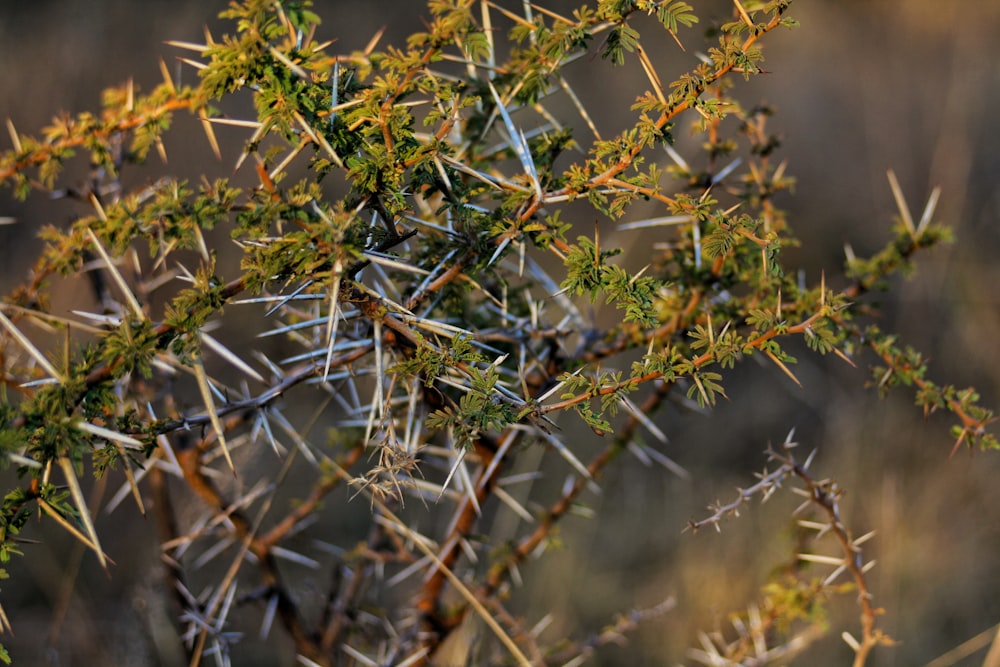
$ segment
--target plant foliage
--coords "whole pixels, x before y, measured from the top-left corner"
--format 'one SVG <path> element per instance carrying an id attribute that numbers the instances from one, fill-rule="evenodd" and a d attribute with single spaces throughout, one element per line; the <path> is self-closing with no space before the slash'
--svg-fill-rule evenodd
<path id="1" fill-rule="evenodd" d="M 933 201 L 916 222 L 893 181 L 901 216 L 884 248 L 869 258 L 850 257 L 840 287 L 803 283 L 782 262 L 782 249 L 798 243 L 775 200 L 792 186 L 767 125 L 771 110 L 732 98 L 732 79 L 759 75 L 768 34 L 793 25 L 787 0 L 735 3 L 731 21 L 709 27 L 688 2 L 599 0 L 570 11 L 470 0 L 429 0 L 429 21 L 403 45 L 338 54 L 318 37 L 325 27 L 306 1 L 243 0 L 224 11 L 232 32 L 201 44 L 175 43 L 198 74 L 198 84 L 181 87 L 170 76 L 147 94 L 129 84 L 106 91 L 100 112 L 58 117 L 35 138 L 10 127 L 12 147 L 0 156 L 0 181 L 21 199 L 54 193 L 82 201 L 89 211 L 66 226 L 43 229 L 44 249 L 27 280 L 0 303 L 0 442 L 3 463 L 19 473 L 0 507 L 0 561 L 15 574 L 27 520 L 36 513 L 57 522 L 107 562 L 79 484 L 86 470 L 124 480 L 142 510 L 172 512 L 166 477 L 177 478 L 210 509 L 212 531 L 174 520 L 163 539 L 178 597 L 178 633 L 193 664 L 212 653 L 223 662 L 235 647 L 229 613 L 236 604 L 267 609 L 265 632 L 285 632 L 306 664 L 447 664 L 452 651 L 460 664 L 562 664 L 585 659 L 598 647 L 671 606 L 623 617 L 600 635 L 547 644 L 529 630 L 543 613 L 506 606 L 519 572 L 557 540 L 556 527 L 622 452 L 637 450 L 674 466 L 639 430 L 662 437 L 653 415 L 671 397 L 709 408 L 726 396 L 727 372 L 756 356 L 796 379 L 787 341 L 803 339 L 812 353 L 875 361 L 871 381 L 880 394 L 904 386 L 924 413 L 950 412 L 956 447 L 998 448 L 977 393 L 930 380 L 925 357 L 874 325 L 867 294 L 911 267 L 915 254 L 950 237 L 933 219 Z M 850 640 L 857 665 L 888 639 L 878 627 L 860 544 L 838 513 L 839 487 L 813 477 L 789 441 L 769 452 L 771 464 L 755 485 L 692 526 L 717 525 L 752 497 L 796 481 L 818 518 L 812 561 L 830 571 L 774 579 L 737 636 L 691 651 L 695 661 L 784 660 L 826 631 L 825 602 L 848 588 L 859 594 L 861 625 Z M 344 485 L 366 500 L 371 521 L 365 544 L 337 544 L 340 571 L 320 613 L 308 613 L 286 585 L 289 570 L 323 557 L 287 546 Z M 198 118 L 213 151 L 236 165 L 234 178 L 168 177 L 131 188 L 122 179 L 135 165 L 166 157 L 165 139 L 178 113 Z M 628 104 L 634 122 L 614 136 L 597 127 L 577 94 L 566 66 L 585 58 L 588 68 L 625 67 L 641 72 L 648 91 Z M 572 475 L 555 498 L 524 503 L 504 488 L 518 458 L 539 447 L 556 452 Z M 280 359 L 234 347 L 214 328 L 240 317 L 296 350 Z M 62 315 L 49 305 L 59 278 L 81 275 L 92 282 L 97 307 Z M 336 409 L 340 425 L 326 437 L 285 415 L 289 403 L 311 395 Z M 217 548 L 235 565 L 201 597 L 187 588 L 197 562 L 187 554 Z M 245 451 L 272 450 L 277 462 L 266 484 L 232 492 L 220 472 L 241 477 Z M 601 242 L 613 223 L 623 230 L 651 229 L 660 241 L 638 260 Z M 642 45 L 667 38 L 687 72 L 665 78 Z M 520 517 L 519 529 L 500 543 L 481 539 L 484 518 L 503 511 Z M 568 435 L 577 416 L 603 445 L 597 454 L 582 459 Z M 681 157 L 672 134 L 683 120 L 701 135 L 703 152 Z M 90 161 L 90 178 L 83 188 L 64 187 L 63 168 L 78 158 Z M 245 134 L 240 155 L 221 155 L 216 130 Z M 219 231 L 229 235 L 240 252 L 238 269 L 222 263 Z M 270 507 L 292 469 L 299 470 L 292 504 Z M 40 330 L 58 331 L 63 343 L 50 349 L 33 335 Z M 253 101 L 245 117 L 225 115 L 231 99 Z M 660 216 L 636 221 L 636 203 L 659 208 Z M 614 317 L 592 318 L 588 304 L 613 306 Z M 485 628 L 479 641 L 461 641 L 471 621 Z M 155 483 L 151 508 L 140 499 L 144 479 Z"/>

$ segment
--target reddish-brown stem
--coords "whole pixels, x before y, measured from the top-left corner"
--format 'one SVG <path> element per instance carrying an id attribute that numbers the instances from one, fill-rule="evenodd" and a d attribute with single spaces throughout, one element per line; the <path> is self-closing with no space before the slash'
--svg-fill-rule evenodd
<path id="1" fill-rule="evenodd" d="M 599 478 L 604 468 L 622 452 L 633 438 L 639 423 L 635 417 L 631 417 L 606 447 L 587 464 L 588 477 L 577 477 L 556 502 L 544 513 L 534 531 L 520 541 L 510 554 L 489 569 L 482 591 L 483 597 L 490 597 L 498 591 L 513 567 L 524 561 L 548 537 L 556 523 L 566 515 L 578 497 L 591 481 Z M 655 411 L 670 392 L 672 385 L 661 382 L 654 387 L 654 391 L 638 409 L 642 414 L 651 414 Z"/>

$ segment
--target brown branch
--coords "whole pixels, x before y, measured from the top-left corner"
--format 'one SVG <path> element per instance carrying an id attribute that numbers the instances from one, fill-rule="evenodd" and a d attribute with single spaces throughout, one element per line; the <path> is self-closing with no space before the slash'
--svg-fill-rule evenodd
<path id="1" fill-rule="evenodd" d="M 876 617 L 884 612 L 872 605 L 873 596 L 868 587 L 865 572 L 866 567 L 863 561 L 862 552 L 850 530 L 844 523 L 840 515 L 839 500 L 843 492 L 835 482 L 815 480 L 807 471 L 805 467 L 797 462 L 792 455 L 788 447 L 781 452 L 770 451 L 770 456 L 790 466 L 793 474 L 804 482 L 810 494 L 810 501 L 821 508 L 827 514 L 831 531 L 835 537 L 844 556 L 843 565 L 853 579 L 858 592 L 858 603 L 861 609 L 862 635 L 860 645 L 851 647 L 855 650 L 854 667 L 862 667 L 871 651 L 878 645 L 893 645 L 893 640 L 876 626 Z"/>
<path id="2" fill-rule="evenodd" d="M 637 387 L 648 382 L 661 379 L 665 373 L 658 371 L 654 371 L 641 376 L 634 376 L 620 382 L 604 386 L 563 400 L 556 403 L 548 404 L 541 407 L 541 412 L 546 413 L 560 411 L 600 396 L 604 396 Z M 827 316 L 825 312 L 821 310 L 798 324 L 785 328 L 781 331 L 773 329 L 745 343 L 743 347 L 760 348 L 765 343 L 775 337 L 805 333 L 819 320 Z M 689 361 L 695 370 L 715 361 L 715 353 L 707 352 Z"/>
<path id="3" fill-rule="evenodd" d="M 526 560 L 531 553 L 548 537 L 554 527 L 569 511 L 578 497 L 591 481 L 599 478 L 604 468 L 622 452 L 632 440 L 640 421 L 631 416 L 612 441 L 587 464 L 588 477 L 578 476 L 557 501 L 551 505 L 541 518 L 534 531 L 520 541 L 510 554 L 490 567 L 482 590 L 483 598 L 495 595 L 514 567 Z M 654 387 L 654 391 L 639 408 L 640 412 L 647 415 L 656 410 L 669 393 L 673 385 L 658 381 Z"/>
<path id="4" fill-rule="evenodd" d="M 255 542 L 260 549 L 268 550 L 279 542 L 296 526 L 317 510 L 325 497 L 339 485 L 344 479 L 340 476 L 332 475 L 327 478 L 320 480 L 310 493 L 308 497 L 297 503 L 291 511 L 265 534 L 256 538 Z M 337 464 L 345 470 L 351 469 L 361 456 L 365 448 L 365 443 L 359 442 L 346 453 Z"/>
<path id="5" fill-rule="evenodd" d="M 588 188 L 592 189 L 606 184 L 631 166 L 639 155 L 646 147 L 644 143 L 639 143 L 607 170 L 591 178 L 588 182 Z M 683 101 L 664 111 L 654 123 L 655 129 L 662 130 L 680 114 L 690 108 L 691 104 L 687 101 Z M 762 36 L 780 25 L 781 14 L 777 13 L 760 31 L 754 31 L 745 41 L 741 47 L 744 52 Z M 698 97 L 718 81 L 733 70 L 733 64 L 727 64 L 707 76 L 702 83 L 698 92 Z M 568 187 L 557 192 L 560 196 L 573 194 Z"/>
<path id="6" fill-rule="evenodd" d="M 92 129 L 86 136 L 69 135 L 54 142 L 39 142 L 38 146 L 26 157 L 15 161 L 9 166 L 0 170 L 0 182 L 6 181 L 14 175 L 34 166 L 41 164 L 52 158 L 54 154 L 89 144 L 95 138 L 103 143 L 109 141 L 113 135 L 140 127 L 164 115 L 180 109 L 192 109 L 196 103 L 190 99 L 174 99 L 152 110 L 121 121 L 115 125 Z M 43 189 L 40 184 L 33 184 L 38 189 Z"/>
<path id="7" fill-rule="evenodd" d="M 478 517 L 476 504 L 463 494 L 461 503 L 456 510 L 450 533 L 442 540 L 447 547 L 438 557 L 441 563 L 423 584 L 416 606 L 430 632 L 437 639 L 431 639 L 427 645 L 432 650 L 455 624 L 455 620 L 442 617 L 441 598 L 447 579 L 444 569 L 452 569 L 461 553 L 460 541 L 469 535 Z M 479 473 L 474 481 L 476 499 L 479 506 L 490 495 L 503 469 L 502 465 L 491 466 L 496 450 L 496 445 L 492 438 L 483 435 L 472 444 L 480 461 Z M 485 476 L 489 470 L 489 477 Z"/>
<path id="8" fill-rule="evenodd" d="M 208 505 L 227 515 L 233 525 L 235 534 L 243 540 L 250 540 L 246 548 L 258 559 L 258 569 L 263 587 L 276 598 L 278 618 L 295 643 L 297 651 L 322 665 L 329 664 L 329 646 L 325 646 L 315 632 L 307 629 L 295 601 L 288 593 L 282 581 L 272 548 L 293 527 L 316 509 L 320 501 L 343 478 L 336 476 L 316 487 L 311 495 L 302 506 L 292 512 L 266 535 L 256 536 L 249 521 L 225 500 L 201 469 L 201 458 L 214 441 L 214 434 L 191 447 L 177 451 L 177 458 L 188 486 Z M 363 450 L 364 445 L 360 444 L 347 453 L 338 464 L 342 470 L 346 470 L 356 462 Z M 240 419 L 236 416 L 227 423 L 228 428 Z"/>

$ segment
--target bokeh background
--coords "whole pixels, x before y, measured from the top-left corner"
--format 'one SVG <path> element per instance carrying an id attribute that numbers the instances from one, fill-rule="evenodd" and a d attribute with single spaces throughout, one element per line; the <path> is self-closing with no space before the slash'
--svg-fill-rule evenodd
<path id="1" fill-rule="evenodd" d="M 925 420 L 902 392 L 882 402 L 864 386 L 866 371 L 800 357 L 801 390 L 770 368 L 746 363 L 726 385 L 730 398 L 709 417 L 674 411 L 659 420 L 671 440 L 666 453 L 692 473 L 685 481 L 626 459 L 604 479 L 602 495 L 589 498 L 601 518 L 567 520 L 560 535 L 565 547 L 526 571 L 522 600 L 525 615 L 555 614 L 548 636 L 597 632 L 619 610 L 650 606 L 674 594 L 678 609 L 636 631 L 627 647 L 602 649 L 593 664 L 678 664 L 698 632 L 724 626 L 727 613 L 745 608 L 771 571 L 789 558 L 792 540 L 788 517 L 797 500 L 788 494 L 724 524 L 722 532 L 681 533 L 687 519 L 705 515 L 705 505 L 751 483 L 769 442 L 780 442 L 792 427 L 804 448 L 819 450 L 814 470 L 847 488 L 844 517 L 856 532 L 879 531 L 865 551 L 879 561 L 870 578 L 885 629 L 902 643 L 879 651 L 871 664 L 890 667 L 926 664 L 978 636 L 983 648 L 938 664 L 981 665 L 991 630 L 1000 620 L 1000 453 L 950 454 L 949 421 L 937 415 Z M 1000 312 L 1000 40 L 1000 3 L 987 1 L 888 0 L 827 3 L 799 0 L 790 12 L 802 25 L 765 40 L 767 74 L 740 86 L 744 103 L 764 101 L 778 108 L 770 126 L 783 136 L 782 154 L 797 182 L 795 196 L 780 200 L 804 245 L 785 254 L 812 281 L 823 272 L 835 282 L 847 242 L 860 254 L 873 251 L 886 239 L 895 209 L 885 170 L 894 169 L 916 216 L 934 186 L 942 186 L 938 218 L 952 224 L 958 242 L 923 257 L 915 277 L 893 282 L 883 325 L 930 355 L 933 379 L 978 387 L 988 405 L 1000 405 Z M 178 52 L 161 42 L 170 39 L 200 41 L 206 24 L 218 35 L 222 2 L 91 0 L 87 2 L 18 2 L 0 1 L 0 112 L 22 132 L 35 133 L 55 112 L 98 109 L 101 89 L 132 77 L 145 90 L 160 81 L 159 58 L 174 71 Z M 127 506 L 101 521 L 107 549 L 119 563 L 109 578 L 57 534 L 9 564 L 15 579 L 3 584 L 0 597 L 17 634 L 2 638 L 20 664 L 135 664 L 136 654 L 153 664 L 174 664 L 172 655 L 149 634 L 147 618 L 165 614 L 147 588 L 157 558 L 152 528 Z M 400 43 L 419 26 L 424 4 L 416 0 L 338 0 L 316 3 L 324 37 L 338 39 L 336 50 L 360 49 L 379 28 L 387 28 L 382 44 Z M 68 202 L 14 202 L 2 192 L 0 215 L 17 217 L 18 225 L 0 227 L 0 288 L 20 283 L 39 245 L 34 235 L 42 224 L 66 222 L 77 212 Z M 594 112 L 615 129 L 628 119 L 614 115 L 646 86 L 637 67 L 612 70 L 599 62 L 575 74 Z M 189 144 L 170 142 L 170 173 L 222 173 L 193 124 Z M 850 655 L 835 631 L 797 664 L 843 665 Z M 833 627 L 857 631 L 857 609 L 849 595 L 834 605 Z M 254 648 L 259 664 L 289 664 L 280 644 Z M 699 14 L 726 15 L 731 4 L 696 3 Z M 610 241 L 642 254 L 633 237 L 623 232 Z M 663 62 L 679 56 L 668 42 L 653 56 Z M 234 156 L 239 138 L 222 138 Z M 78 298 L 69 285 L 60 299 Z"/>

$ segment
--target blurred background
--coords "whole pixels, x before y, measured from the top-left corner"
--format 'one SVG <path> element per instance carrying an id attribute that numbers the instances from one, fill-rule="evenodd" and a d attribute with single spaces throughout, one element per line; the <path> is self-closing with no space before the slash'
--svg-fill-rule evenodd
<path id="1" fill-rule="evenodd" d="M 818 449 L 814 473 L 836 479 L 847 491 L 842 507 L 855 534 L 878 530 L 865 552 L 879 561 L 870 578 L 876 604 L 886 609 L 881 624 L 901 644 L 877 651 L 873 666 L 923 665 L 978 636 L 985 638 L 979 651 L 940 664 L 982 665 L 988 633 L 1000 620 L 1000 453 L 959 452 L 952 458 L 947 416 L 923 418 L 904 392 L 882 401 L 863 387 L 867 370 L 799 355 L 802 390 L 769 367 L 743 363 L 726 384 L 729 395 L 711 418 L 672 410 L 658 421 L 671 440 L 666 453 L 692 473 L 685 481 L 625 458 L 604 478 L 602 495 L 589 497 L 600 518 L 567 520 L 559 533 L 565 548 L 526 569 L 520 611 L 533 621 L 546 609 L 555 615 L 546 638 L 597 632 L 619 611 L 650 606 L 673 594 L 679 608 L 635 632 L 626 648 L 603 648 L 592 664 L 679 664 L 698 633 L 726 626 L 726 614 L 746 608 L 773 570 L 788 560 L 794 544 L 788 516 L 798 499 L 787 493 L 724 524 L 722 532 L 681 533 L 687 520 L 706 516 L 705 505 L 750 484 L 765 462 L 764 449 L 794 429 L 805 450 Z M 822 271 L 835 286 L 848 242 L 859 256 L 877 250 L 887 238 L 895 209 L 885 170 L 894 168 L 915 217 L 938 184 L 942 189 L 937 218 L 952 225 L 958 242 L 921 257 L 914 277 L 893 282 L 882 324 L 931 356 L 932 379 L 980 389 L 986 405 L 1000 406 L 1000 311 L 1000 40 L 1000 3 L 883 0 L 828 3 L 797 1 L 789 12 L 802 26 L 766 38 L 766 74 L 739 86 L 743 103 L 766 102 L 778 109 L 769 126 L 784 138 L 780 152 L 797 181 L 795 195 L 778 201 L 804 246 L 785 252 L 785 262 L 816 282 Z M 166 39 L 201 41 L 207 24 L 217 36 L 225 24 L 215 18 L 224 2 L 93 0 L 86 2 L 0 2 L 0 111 L 20 132 L 35 134 L 56 113 L 99 109 L 101 89 L 132 79 L 145 91 L 160 82 L 159 59 L 191 81 L 192 69 L 177 67 L 178 51 L 163 44 Z M 152 529 L 127 506 L 102 519 L 106 550 L 119 562 L 109 578 L 66 540 L 27 547 L 29 557 L 12 560 L 13 581 L 4 583 L 0 597 L 17 634 L 1 638 L 20 664 L 124 664 L 124 655 L 157 655 L 141 618 L 163 613 L 147 589 L 156 550 Z M 422 25 L 423 3 L 412 0 L 339 0 L 316 3 L 323 38 L 338 40 L 333 51 L 359 49 L 383 26 L 383 45 L 400 43 Z M 81 212 L 73 203 L 33 199 L 19 204 L 0 192 L 0 215 L 18 218 L 17 225 L 0 226 L 0 287 L 5 291 L 22 281 L 40 245 L 35 236 L 42 224 L 62 224 Z M 646 85 L 637 66 L 618 69 L 584 58 L 573 74 L 608 136 L 629 120 L 620 113 Z M 216 164 L 194 124 L 189 145 L 170 139 L 168 168 L 152 160 L 151 173 L 226 174 L 231 167 Z M 858 631 L 857 608 L 850 594 L 834 603 L 833 632 L 797 664 L 844 665 L 850 659 L 838 630 Z M 691 57 L 667 42 L 653 56 L 656 63 L 682 58 L 676 70 L 688 68 Z M 290 664 L 282 646 L 258 647 L 259 664 Z M 727 16 L 729 2 L 696 3 L 699 15 Z M 235 155 L 242 137 L 221 135 L 224 153 Z M 636 239 L 623 231 L 607 243 L 631 248 Z M 60 573 L 81 568 L 71 595 Z M 570 10 L 576 3 L 558 1 L 552 8 Z M 145 645 L 128 654 L 127 641 Z M 60 299 L 76 299 L 70 285 Z M 589 232 L 593 216 L 580 221 Z"/>

